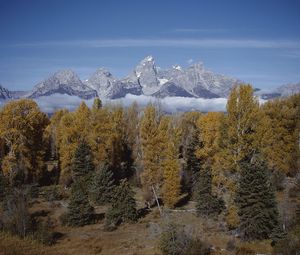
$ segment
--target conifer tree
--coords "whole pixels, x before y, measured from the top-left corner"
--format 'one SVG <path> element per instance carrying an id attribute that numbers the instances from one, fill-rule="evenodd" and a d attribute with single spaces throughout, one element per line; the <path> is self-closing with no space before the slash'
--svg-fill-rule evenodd
<path id="1" fill-rule="evenodd" d="M 85 140 L 82 140 L 79 144 L 75 152 L 75 154 L 72 162 L 72 166 L 73 180 L 76 181 L 81 178 L 83 177 L 87 177 L 87 178 L 93 173 L 95 168 L 92 159 L 92 155 L 90 146 L 89 146 Z"/>
<path id="2" fill-rule="evenodd" d="M 212 194 L 212 183 L 211 168 L 207 166 L 205 167 L 200 169 L 197 179 L 196 186 L 194 190 L 194 195 L 196 202 L 196 207 L 198 215 L 208 216 L 213 215 L 218 215 L 224 208 L 224 203 L 223 201 Z"/>
<path id="3" fill-rule="evenodd" d="M 94 100 L 92 108 L 94 111 L 97 110 L 101 109 L 102 107 L 102 102 L 99 97 L 96 97 Z"/>
<path id="4" fill-rule="evenodd" d="M 99 170 L 95 172 L 94 176 L 91 182 L 91 189 L 90 191 L 92 199 L 98 205 L 103 205 L 112 201 L 112 198 L 114 193 L 115 187 L 114 183 L 113 174 L 110 170 L 108 164 L 104 164 Z"/>
<path id="5" fill-rule="evenodd" d="M 201 160 L 197 158 L 196 153 L 198 146 L 199 148 L 198 130 L 191 130 L 192 134 L 187 138 L 185 152 L 185 160 L 186 164 L 185 165 L 185 170 L 184 177 L 185 183 L 184 183 L 188 191 L 188 192 L 192 192 L 192 188 L 196 180 L 196 176 L 200 168 L 201 162 Z"/>
<path id="6" fill-rule="evenodd" d="M 277 206 L 273 189 L 272 188 L 268 179 L 267 170 L 264 162 L 253 156 L 252 159 L 246 158 L 240 162 L 241 175 L 240 177 L 236 200 L 238 207 L 238 211 L 240 218 L 240 226 L 239 226 L 243 239 L 247 240 L 262 239 L 267 239 L 271 237 L 273 233 L 278 232 L 278 215 Z"/>
<path id="7" fill-rule="evenodd" d="M 0 168 L 0 203 L 3 202 L 7 192 L 7 186 L 8 184 L 6 179 L 1 170 Z"/>
<path id="8" fill-rule="evenodd" d="M 137 217 L 136 202 L 134 198 L 134 193 L 129 184 L 124 178 L 116 188 L 114 194 L 111 206 L 108 211 L 106 217 L 108 226 L 109 225 L 111 224 L 116 225 L 122 222 L 132 222 L 137 220 Z"/>
<path id="9" fill-rule="evenodd" d="M 93 208 L 90 204 L 88 199 L 88 195 L 87 188 L 85 182 L 84 182 L 80 180 L 79 181 L 73 184 L 71 188 L 71 192 L 70 201 L 68 207 L 68 224 L 71 226 L 83 226 L 91 223 L 93 219 L 93 213 L 94 209 Z"/>

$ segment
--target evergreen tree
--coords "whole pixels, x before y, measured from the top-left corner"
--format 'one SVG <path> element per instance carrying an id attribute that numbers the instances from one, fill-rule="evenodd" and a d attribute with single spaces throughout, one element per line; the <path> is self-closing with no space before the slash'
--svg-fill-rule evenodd
<path id="1" fill-rule="evenodd" d="M 107 225 L 111 224 L 116 225 L 122 222 L 129 222 L 136 221 L 137 217 L 136 202 L 134 198 L 134 193 L 129 184 L 125 179 L 123 179 L 118 187 L 116 187 L 115 192 L 113 198 L 112 204 L 107 213 Z"/>
<path id="2" fill-rule="evenodd" d="M 247 158 L 240 162 L 241 175 L 237 192 L 237 197 L 236 201 L 239 209 L 240 223 L 239 227 L 243 237 L 245 240 L 264 239 L 268 239 L 274 234 L 278 236 L 278 225 L 278 212 L 274 192 L 269 182 L 265 164 L 261 161 L 252 157 L 252 159 Z"/>
<path id="3" fill-rule="evenodd" d="M 1 170 L 0 171 L 0 202 L 1 204 L 4 200 L 6 195 L 7 189 L 7 184 L 8 184 L 6 179 Z"/>
<path id="4" fill-rule="evenodd" d="M 183 180 L 184 181 L 183 185 L 184 185 L 188 192 L 192 192 L 192 188 L 194 184 L 196 181 L 196 177 L 198 172 L 200 168 L 201 160 L 198 159 L 196 155 L 196 151 L 199 145 L 198 134 L 197 130 L 193 130 L 191 135 L 187 138 L 185 152 L 185 156 L 184 154 L 186 164 L 185 169 Z"/>
<path id="5" fill-rule="evenodd" d="M 100 98 L 98 97 L 96 97 L 93 102 L 92 110 L 93 109 L 94 110 L 98 110 L 102 108 L 102 102 Z"/>
<path id="6" fill-rule="evenodd" d="M 107 203 L 111 202 L 113 194 L 115 187 L 114 183 L 113 174 L 110 170 L 108 164 L 105 164 L 102 168 L 95 173 L 93 179 L 91 183 L 91 196 L 93 200 L 98 205 L 103 205 Z"/>
<path id="7" fill-rule="evenodd" d="M 212 194 L 212 178 L 211 171 L 210 167 L 204 167 L 206 168 L 201 168 L 198 174 L 196 185 L 196 186 L 194 190 L 194 196 L 196 200 L 196 207 L 198 215 L 208 216 L 212 215 L 216 215 L 220 213 L 224 208 L 224 201 L 218 198 Z"/>
<path id="8" fill-rule="evenodd" d="M 76 181 L 80 178 L 85 177 L 83 178 L 88 178 L 94 171 L 95 168 L 92 160 L 92 156 L 91 149 L 87 142 L 83 139 L 79 144 L 75 152 L 75 154 L 72 163 L 73 180 Z"/>
<path id="9" fill-rule="evenodd" d="M 85 182 L 81 181 L 78 181 L 72 185 L 71 191 L 70 202 L 68 206 L 68 224 L 71 226 L 83 226 L 91 223 L 93 218 L 93 208 L 90 204 L 88 198 L 88 194 L 86 188 Z"/>

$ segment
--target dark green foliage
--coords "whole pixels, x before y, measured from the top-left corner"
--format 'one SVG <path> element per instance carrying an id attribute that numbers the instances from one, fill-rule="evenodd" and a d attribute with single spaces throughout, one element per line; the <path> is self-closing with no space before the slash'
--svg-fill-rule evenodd
<path id="1" fill-rule="evenodd" d="M 187 139 L 186 143 L 186 147 L 184 151 L 184 157 L 186 164 L 185 164 L 183 180 L 182 187 L 186 188 L 188 192 L 192 192 L 192 188 L 194 183 L 195 183 L 197 174 L 200 168 L 200 161 L 196 156 L 196 150 L 199 145 L 198 137 L 198 133 L 195 129 L 192 133 Z"/>
<path id="2" fill-rule="evenodd" d="M 89 178 L 94 171 L 95 167 L 93 163 L 91 149 L 87 142 L 83 139 L 79 144 L 75 152 L 74 157 L 72 162 L 72 166 L 73 180 L 77 181 L 81 178 Z"/>
<path id="3" fill-rule="evenodd" d="M 273 248 L 273 252 L 272 254 L 276 255 L 280 254 L 281 255 L 299 255 L 300 253 L 300 224 L 295 227 L 288 233 L 286 237 L 281 240 L 278 241 Z"/>
<path id="4" fill-rule="evenodd" d="M 102 108 L 102 102 L 100 98 L 98 97 L 97 96 L 94 100 L 93 105 L 93 110 L 98 110 Z"/>
<path id="5" fill-rule="evenodd" d="M 1 170 L 0 171 L 0 203 L 4 201 L 6 194 L 8 191 L 7 192 L 8 186 L 8 181 L 3 174 Z"/>
<path id="6" fill-rule="evenodd" d="M 200 240 L 195 239 L 188 235 L 184 230 L 182 226 L 172 223 L 168 223 L 164 228 L 160 237 L 159 243 L 159 247 L 164 255 L 207 255 L 211 254 L 209 245 L 208 245 Z"/>
<path id="7" fill-rule="evenodd" d="M 221 212 L 224 208 L 224 202 L 222 199 L 218 198 L 212 194 L 212 181 L 211 170 L 209 167 L 205 167 L 200 169 L 195 186 L 194 191 L 194 197 L 196 201 L 196 207 L 198 215 L 207 216 L 220 214 Z"/>
<path id="8" fill-rule="evenodd" d="M 52 186 L 47 186 L 42 188 L 42 193 L 44 197 L 47 201 L 50 201 L 61 200 L 67 197 L 67 193 L 66 195 L 65 191 L 62 186 L 58 185 L 50 185 Z"/>
<path id="9" fill-rule="evenodd" d="M 259 239 L 257 240 L 267 239 L 271 237 L 273 233 L 277 236 L 279 235 L 278 225 L 279 227 L 277 206 L 274 193 L 269 181 L 265 164 L 254 157 L 251 159 L 244 159 L 240 164 L 241 173 L 237 193 L 236 201 L 238 206 L 240 219 L 240 225 L 239 227 L 244 240 L 252 240 Z"/>
<path id="10" fill-rule="evenodd" d="M 108 203 L 111 202 L 115 187 L 114 183 L 113 174 L 110 170 L 108 164 L 104 164 L 98 171 L 96 171 L 92 179 L 91 184 L 90 192 L 92 200 L 98 205 L 103 205 Z"/>
<path id="11" fill-rule="evenodd" d="M 91 223 L 93 219 L 93 214 L 94 210 L 92 206 L 90 204 L 88 198 L 88 194 L 86 189 L 86 183 L 82 181 L 78 181 L 72 185 L 71 191 L 70 202 L 68 206 L 68 225 L 73 226 L 83 226 Z"/>
<path id="12" fill-rule="evenodd" d="M 121 180 L 120 185 L 115 188 L 115 191 L 113 197 L 112 204 L 108 211 L 106 215 L 107 223 L 107 225 L 117 225 L 121 223 L 122 222 L 132 222 L 137 220 L 137 217 L 136 202 L 134 198 L 134 193 L 130 186 L 128 182 L 124 179 L 125 180 Z"/>

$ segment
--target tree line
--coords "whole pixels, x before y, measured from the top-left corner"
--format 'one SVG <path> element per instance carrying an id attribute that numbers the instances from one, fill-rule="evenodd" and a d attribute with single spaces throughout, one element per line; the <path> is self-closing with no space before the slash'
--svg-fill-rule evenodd
<path id="1" fill-rule="evenodd" d="M 1 181 L 6 181 L 11 188 L 34 183 L 41 185 L 61 184 L 71 188 L 69 221 L 71 225 L 85 225 L 93 211 L 89 201 L 93 201 L 97 204 L 110 204 L 108 218 L 112 219 L 109 223 L 138 219 L 132 187 L 142 188 L 146 206 L 150 208 L 156 204 L 160 207 L 174 209 L 186 195 L 196 201 L 197 214 L 206 217 L 213 217 L 224 212 L 228 229 L 239 229 L 243 238 L 248 240 L 274 238 L 281 235 L 275 192 L 285 176 L 295 176 L 299 171 L 299 143 L 300 95 L 271 100 L 261 105 L 255 96 L 253 88 L 249 85 L 240 85 L 233 88 L 228 100 L 226 112 L 211 112 L 207 113 L 191 112 L 172 114 L 164 113 L 158 104 L 150 104 L 142 110 L 136 103 L 127 108 L 120 106 L 103 106 L 100 99 L 96 98 L 91 109 L 83 101 L 74 112 L 63 109 L 56 111 L 50 118 L 42 112 L 33 100 L 23 99 L 9 102 L 0 110 L 0 147 Z M 56 162 L 50 171 L 48 166 Z"/>

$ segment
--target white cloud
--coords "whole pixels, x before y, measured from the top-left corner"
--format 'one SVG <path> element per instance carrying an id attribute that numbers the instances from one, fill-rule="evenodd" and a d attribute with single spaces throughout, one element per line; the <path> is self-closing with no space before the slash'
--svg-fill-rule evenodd
<path id="1" fill-rule="evenodd" d="M 192 59 L 188 59 L 187 62 L 189 64 L 191 64 L 195 61 Z"/>
<path id="2" fill-rule="evenodd" d="M 132 103 L 137 102 L 139 106 L 144 107 L 148 104 L 151 103 L 159 102 L 163 110 L 171 113 L 179 111 L 200 111 L 204 112 L 213 111 L 225 111 L 226 107 L 227 99 L 225 98 L 206 99 L 198 98 L 172 97 L 167 97 L 162 99 L 158 99 L 154 97 L 148 96 L 143 95 L 139 96 L 128 94 L 123 98 L 112 100 L 103 100 L 104 105 L 122 105 L 126 107 L 130 106 Z M 35 100 L 43 111 L 47 113 L 51 113 L 56 110 L 64 108 L 72 111 L 76 109 L 82 101 L 86 102 L 88 106 L 92 106 L 93 99 L 88 100 L 84 100 L 79 98 L 75 96 L 63 95 L 59 94 L 55 94 L 51 96 L 44 96 L 39 98 Z"/>
<path id="3" fill-rule="evenodd" d="M 222 33 L 230 31 L 227 29 L 210 28 L 209 28 L 180 28 L 172 30 L 172 32 L 179 33 Z"/>
<path id="4" fill-rule="evenodd" d="M 243 39 L 221 38 L 214 39 L 210 38 L 195 39 L 187 38 L 170 39 L 158 38 L 117 38 L 115 39 L 105 39 L 83 40 L 50 41 L 28 43 L 24 43 L 9 45 L 13 47 L 67 47 L 90 48 L 117 48 L 140 47 L 170 47 L 193 48 L 261 48 L 280 49 L 278 48 L 287 49 L 300 49 L 300 41 L 294 40 L 272 40 L 250 39 Z"/>

